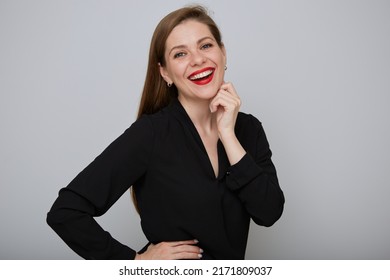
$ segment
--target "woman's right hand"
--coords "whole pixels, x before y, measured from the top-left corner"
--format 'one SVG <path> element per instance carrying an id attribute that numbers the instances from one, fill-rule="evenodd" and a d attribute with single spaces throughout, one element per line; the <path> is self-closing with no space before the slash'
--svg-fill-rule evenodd
<path id="1" fill-rule="evenodd" d="M 203 250 L 197 246 L 194 245 L 199 242 L 196 240 L 185 240 L 187 241 L 163 242 L 159 243 L 154 245 L 155 244 L 150 244 L 145 252 L 141 254 L 137 254 L 135 258 L 137 260 L 166 260 L 189 259 L 198 259 L 202 258 L 202 254 Z"/>

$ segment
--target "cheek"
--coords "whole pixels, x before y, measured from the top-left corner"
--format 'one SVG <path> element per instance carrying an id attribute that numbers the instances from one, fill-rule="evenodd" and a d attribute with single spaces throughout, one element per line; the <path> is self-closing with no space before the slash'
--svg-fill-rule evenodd
<path id="1" fill-rule="evenodd" d="M 173 65 L 172 69 L 171 67 L 171 72 L 173 76 L 177 79 L 180 79 L 184 77 L 186 72 L 184 71 L 186 71 L 186 67 L 185 66 L 178 63 L 179 64 Z"/>
<path id="2" fill-rule="evenodd" d="M 224 55 L 223 57 L 223 54 L 219 52 L 217 54 L 216 52 L 214 56 L 213 57 L 213 61 L 217 63 L 219 67 L 224 69 L 224 68 L 226 64 L 226 59 Z"/>
<path id="3" fill-rule="evenodd" d="M 222 56 L 221 61 L 223 67 L 225 67 L 226 63 L 226 57 Z"/>

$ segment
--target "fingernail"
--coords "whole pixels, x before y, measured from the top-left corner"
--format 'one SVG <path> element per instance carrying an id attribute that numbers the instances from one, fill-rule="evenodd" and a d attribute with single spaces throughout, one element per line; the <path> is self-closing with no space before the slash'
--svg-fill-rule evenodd
<path id="1" fill-rule="evenodd" d="M 198 243 L 200 242 L 196 239 L 194 239 L 195 244 L 196 243 Z"/>
<path id="2" fill-rule="evenodd" d="M 204 252 L 203 249 L 200 248 L 200 253 L 203 253 Z"/>
<path id="3" fill-rule="evenodd" d="M 202 258 L 202 254 L 198 254 L 198 257 L 201 258 Z"/>

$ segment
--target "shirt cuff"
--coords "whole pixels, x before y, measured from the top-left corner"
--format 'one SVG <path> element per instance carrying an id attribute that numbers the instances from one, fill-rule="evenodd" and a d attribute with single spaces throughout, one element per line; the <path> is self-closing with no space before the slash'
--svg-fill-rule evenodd
<path id="1" fill-rule="evenodd" d="M 261 174 L 262 170 L 256 163 L 252 157 L 247 153 L 246 153 L 239 162 L 233 165 L 227 170 L 226 175 L 226 180 L 227 186 L 230 190 L 235 191 L 240 189 L 249 183 L 255 178 Z"/>

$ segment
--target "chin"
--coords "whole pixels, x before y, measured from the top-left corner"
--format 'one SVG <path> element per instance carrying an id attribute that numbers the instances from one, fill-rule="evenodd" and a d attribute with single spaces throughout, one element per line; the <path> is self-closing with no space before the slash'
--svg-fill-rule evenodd
<path id="1" fill-rule="evenodd" d="M 194 96 L 195 94 L 198 98 L 206 100 L 209 100 L 213 98 L 217 95 L 219 88 L 220 87 L 214 86 L 210 86 L 195 90 L 194 91 Z"/>

